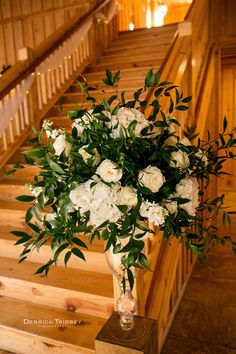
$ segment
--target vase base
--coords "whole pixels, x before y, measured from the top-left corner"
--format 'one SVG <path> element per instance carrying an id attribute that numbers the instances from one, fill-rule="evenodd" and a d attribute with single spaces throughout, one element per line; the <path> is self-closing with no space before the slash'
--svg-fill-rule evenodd
<path id="1" fill-rule="evenodd" d="M 120 325 L 115 328 L 116 329 L 112 328 L 110 333 L 113 338 L 120 341 L 132 341 L 138 339 L 136 338 L 141 338 L 145 335 L 146 331 L 146 327 L 145 324 L 139 322 L 134 319 L 134 326 L 132 329 L 128 330 L 126 330 L 122 329 Z"/>

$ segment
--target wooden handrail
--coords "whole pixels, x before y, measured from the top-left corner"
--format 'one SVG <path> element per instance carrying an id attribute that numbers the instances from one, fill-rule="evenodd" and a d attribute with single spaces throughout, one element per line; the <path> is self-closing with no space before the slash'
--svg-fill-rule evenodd
<path id="1" fill-rule="evenodd" d="M 32 50 L 32 54 L 30 58 L 26 61 L 18 63 L 7 71 L 0 80 L 0 100 L 12 89 L 18 84 L 26 77 L 35 70 L 35 68 L 51 54 L 69 37 L 77 30 L 85 24 L 87 20 L 93 18 L 102 8 L 108 4 L 112 0 L 104 0 L 102 4 L 98 5 L 95 9 L 92 10 L 87 14 L 79 18 L 79 20 L 77 15 L 71 22 L 70 28 L 66 30 L 67 25 L 62 26 L 57 32 L 48 38 L 45 42 L 40 45 L 34 50 Z"/>

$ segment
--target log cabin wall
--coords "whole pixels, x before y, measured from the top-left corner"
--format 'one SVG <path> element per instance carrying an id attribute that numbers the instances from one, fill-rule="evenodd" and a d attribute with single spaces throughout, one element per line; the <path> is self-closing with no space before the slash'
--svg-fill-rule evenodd
<path id="1" fill-rule="evenodd" d="M 24 47 L 29 47 L 33 49 L 43 42 L 47 38 L 56 30 L 67 23 L 71 19 L 76 16 L 79 18 L 87 13 L 102 1 L 100 0 L 0 0 L 0 71 L 3 65 L 14 65 L 18 60 L 18 50 Z"/>

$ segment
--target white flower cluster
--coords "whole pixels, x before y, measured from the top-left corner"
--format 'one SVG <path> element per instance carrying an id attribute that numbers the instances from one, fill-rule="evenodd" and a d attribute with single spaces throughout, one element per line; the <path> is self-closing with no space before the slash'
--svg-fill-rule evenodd
<path id="1" fill-rule="evenodd" d="M 32 195 L 37 198 L 43 191 L 44 193 L 45 188 L 38 186 L 39 187 L 35 187 L 30 183 L 26 183 L 25 186 L 25 188 L 29 189 Z"/>
<path id="2" fill-rule="evenodd" d="M 80 210 L 82 214 L 90 210 L 90 220 L 93 225 L 98 226 L 106 221 L 116 222 L 123 216 L 117 205 L 125 205 L 130 208 L 137 204 L 137 191 L 131 186 L 122 187 L 119 181 L 122 177 L 122 170 L 115 163 L 110 160 L 106 159 L 97 167 L 96 173 L 103 179 L 101 180 L 96 176 L 83 183 L 79 184 L 76 188 L 71 191 L 69 196 L 73 204 L 75 209 Z M 109 186 L 103 182 L 112 183 L 112 186 Z"/>
<path id="3" fill-rule="evenodd" d="M 131 108 L 121 107 L 118 111 L 116 116 L 112 116 L 109 128 L 113 129 L 112 130 L 112 137 L 114 138 L 118 138 L 122 134 L 126 136 L 129 136 L 128 128 L 130 123 L 134 121 L 137 121 L 137 123 L 134 130 L 134 133 L 136 137 L 141 137 L 141 132 L 143 128 L 149 127 L 149 123 L 142 112 L 134 108 Z"/>
<path id="4" fill-rule="evenodd" d="M 164 224 L 165 220 L 169 213 L 168 212 L 165 208 L 161 206 L 157 203 L 152 203 L 147 201 L 143 201 L 141 205 L 140 211 L 140 215 L 143 217 L 147 218 L 149 222 L 153 222 L 155 226 L 160 226 Z"/>
<path id="5" fill-rule="evenodd" d="M 176 192 L 174 193 L 174 197 L 185 198 L 190 200 L 189 202 L 182 204 L 179 205 L 179 207 L 185 210 L 189 215 L 194 216 L 196 215 L 196 210 L 199 204 L 199 187 L 198 182 L 196 177 L 192 177 L 188 175 L 179 182 L 176 186 Z"/>
<path id="6" fill-rule="evenodd" d="M 60 134 L 55 140 L 53 144 L 54 149 L 55 151 L 55 155 L 59 157 L 64 150 L 66 156 L 68 157 L 70 154 L 71 148 L 71 144 L 66 140 L 66 136 L 64 134 Z"/>
<path id="7" fill-rule="evenodd" d="M 96 115 L 93 114 L 93 110 L 90 110 L 84 114 L 81 118 L 75 119 L 72 125 L 72 128 L 76 128 L 78 137 L 80 137 L 81 136 L 83 132 L 86 127 L 88 128 L 91 126 L 91 122 L 95 120 L 97 120 Z"/>

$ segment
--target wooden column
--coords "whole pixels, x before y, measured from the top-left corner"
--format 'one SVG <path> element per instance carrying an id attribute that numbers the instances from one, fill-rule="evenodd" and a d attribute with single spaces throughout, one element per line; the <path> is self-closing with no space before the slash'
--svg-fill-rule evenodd
<path id="1" fill-rule="evenodd" d="M 122 332 L 120 328 L 119 320 L 120 318 L 117 312 L 113 312 L 113 313 L 99 333 L 95 339 L 95 353 L 98 354 L 155 354 L 158 352 L 157 339 L 157 321 L 138 316 L 133 317 L 136 325 L 132 331 Z"/>

